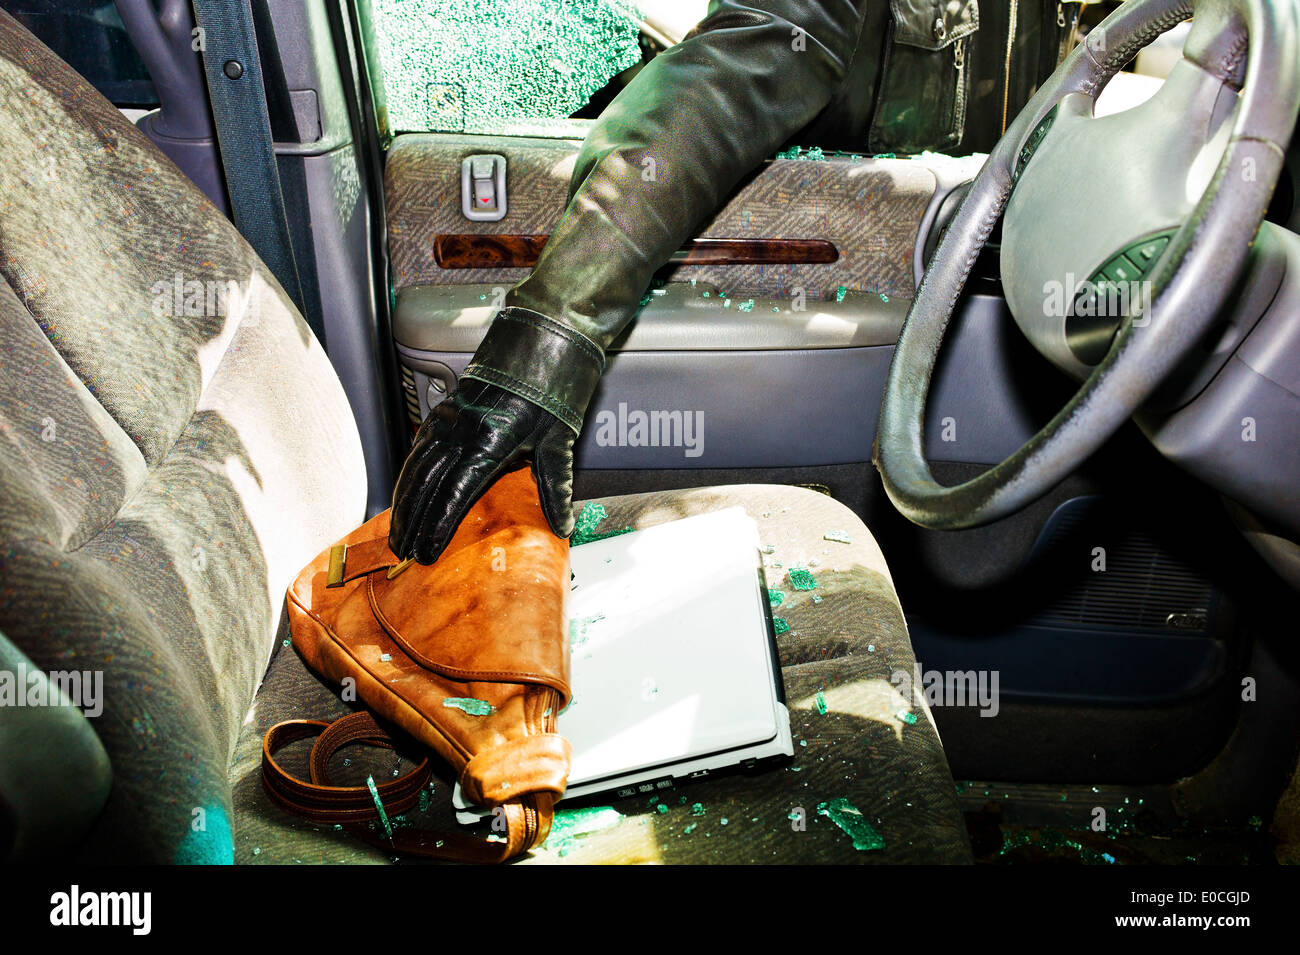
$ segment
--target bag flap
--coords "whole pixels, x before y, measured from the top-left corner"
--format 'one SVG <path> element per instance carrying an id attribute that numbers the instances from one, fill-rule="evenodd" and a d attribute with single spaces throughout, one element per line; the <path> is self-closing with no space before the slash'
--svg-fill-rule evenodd
<path id="1" fill-rule="evenodd" d="M 375 617 L 392 638 L 420 665 L 457 681 L 508 682 L 545 685 L 556 690 L 567 704 L 570 694 L 565 602 L 569 584 L 569 543 L 551 533 L 540 506 L 535 479 L 527 468 L 503 476 L 470 510 L 445 552 L 433 566 L 410 564 L 390 580 L 385 573 L 373 573 L 365 584 Z"/>
<path id="2" fill-rule="evenodd" d="M 894 21 L 894 42 L 930 50 L 940 50 L 952 43 L 977 31 L 979 27 L 979 12 L 977 0 L 889 0 Z"/>

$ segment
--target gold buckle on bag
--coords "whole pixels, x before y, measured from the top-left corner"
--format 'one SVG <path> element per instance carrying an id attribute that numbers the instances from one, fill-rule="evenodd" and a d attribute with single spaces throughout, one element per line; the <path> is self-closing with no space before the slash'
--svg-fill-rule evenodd
<path id="1" fill-rule="evenodd" d="M 326 587 L 341 587 L 345 581 L 346 573 L 345 569 L 348 545 L 340 544 L 331 547 L 329 554 L 329 564 L 327 574 Z M 388 580 L 392 580 L 406 569 L 409 565 L 415 561 L 415 557 L 409 557 L 390 568 L 387 572 L 386 576 Z"/>
<path id="2" fill-rule="evenodd" d="M 339 544 L 330 548 L 326 587 L 340 587 L 344 582 L 344 572 L 346 560 L 347 544 Z"/>
<path id="3" fill-rule="evenodd" d="M 386 576 L 387 580 L 392 580 L 406 569 L 409 565 L 415 561 L 415 557 L 408 557 L 392 567 L 388 572 Z"/>

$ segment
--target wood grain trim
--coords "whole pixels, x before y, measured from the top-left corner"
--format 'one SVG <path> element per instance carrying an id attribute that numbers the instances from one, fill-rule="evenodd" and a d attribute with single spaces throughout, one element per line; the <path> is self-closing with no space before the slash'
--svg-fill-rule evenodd
<path id="1" fill-rule="evenodd" d="M 820 239 L 765 238 L 701 238 L 690 241 L 687 247 L 673 256 L 672 261 L 680 264 L 707 265 L 829 264 L 838 260 L 840 253 L 832 241 Z"/>
<path id="2" fill-rule="evenodd" d="M 832 241 L 821 239 L 719 238 L 700 238 L 691 241 L 686 247 L 673 255 L 671 261 L 676 264 L 701 265 L 749 265 L 828 264 L 838 261 L 839 251 Z M 529 268 L 534 267 L 549 235 L 493 234 L 443 234 L 435 236 L 434 253 L 436 264 L 443 269 Z"/>
<path id="3" fill-rule="evenodd" d="M 534 267 L 549 235 L 491 234 L 450 234 L 440 233 L 434 239 L 434 254 L 437 265 L 444 269 L 482 269 Z"/>

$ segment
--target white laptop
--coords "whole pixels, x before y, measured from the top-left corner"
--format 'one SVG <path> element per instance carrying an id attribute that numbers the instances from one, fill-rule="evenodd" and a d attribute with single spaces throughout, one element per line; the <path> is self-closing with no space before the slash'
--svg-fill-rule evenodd
<path id="1" fill-rule="evenodd" d="M 677 782 L 740 767 L 748 769 L 793 755 L 793 748 L 755 522 L 738 506 L 584 544 L 571 550 L 572 580 L 566 610 L 570 623 L 572 702 L 557 718 L 558 730 L 572 745 L 573 759 L 566 799 L 605 793 L 620 797 L 672 789 Z M 462 822 L 475 823 L 483 813 L 463 804 L 458 788 L 453 798 Z"/>

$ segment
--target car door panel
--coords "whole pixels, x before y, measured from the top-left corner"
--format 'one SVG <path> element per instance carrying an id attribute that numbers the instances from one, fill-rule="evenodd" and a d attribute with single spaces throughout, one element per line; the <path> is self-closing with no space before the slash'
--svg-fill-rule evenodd
<path id="1" fill-rule="evenodd" d="M 895 339 L 907 312 L 907 299 L 852 292 L 793 311 L 789 299 L 758 297 L 728 301 L 715 287 L 704 283 L 670 282 L 652 291 L 634 323 L 615 342 L 576 449 L 578 467 L 617 469 L 798 467 L 869 461 L 874 421 Z M 453 387 L 496 312 L 491 302 L 500 285 L 411 286 L 398 293 L 393 325 L 398 352 L 421 417 Z M 846 416 L 836 408 L 862 409 Z"/>
<path id="2" fill-rule="evenodd" d="M 909 298 L 914 286 L 914 258 L 918 229 L 937 187 L 936 173 L 922 160 L 831 159 L 775 159 L 749 180 L 699 231 L 701 238 L 826 239 L 839 251 L 835 262 L 780 265 L 673 265 L 664 276 L 670 280 L 712 283 L 735 295 L 790 295 L 800 287 L 811 300 L 833 295 L 838 287 Z M 394 288 L 435 284 L 514 284 L 528 275 L 527 268 L 445 269 L 434 256 L 437 236 L 467 234 L 546 235 L 562 215 L 580 143 L 570 140 L 515 139 L 438 134 L 412 134 L 396 137 L 389 151 L 384 181 Z M 460 169 L 465 157 L 493 152 L 507 159 L 507 214 L 498 222 L 470 222 L 460 208 Z"/>
<path id="3" fill-rule="evenodd" d="M 777 159 L 753 176 L 699 232 L 696 241 L 743 240 L 739 248 L 695 247 L 664 269 L 632 326 L 615 343 L 576 452 L 579 469 L 709 469 L 805 467 L 869 461 L 877 409 L 892 349 L 912 296 L 917 238 L 940 181 L 925 161 L 843 159 Z M 536 251 L 563 211 L 578 145 L 575 141 L 422 134 L 397 137 L 390 151 L 385 175 L 390 256 L 396 299 L 393 327 L 411 412 L 421 416 L 455 384 L 509 287 L 527 275 L 529 268 L 509 265 Z M 461 210 L 460 170 L 464 158 L 489 152 L 507 158 L 507 214 L 497 222 L 470 221 Z M 680 420 L 700 422 L 690 441 Z"/>

